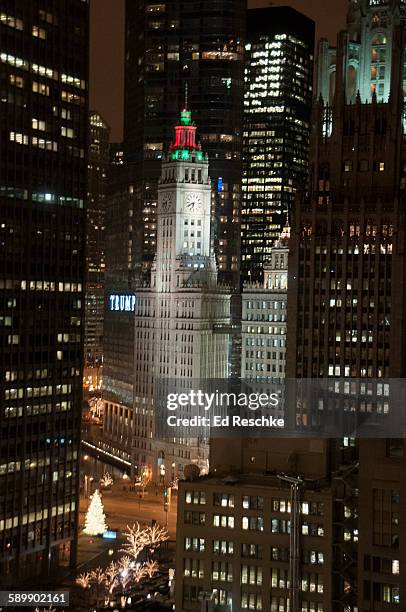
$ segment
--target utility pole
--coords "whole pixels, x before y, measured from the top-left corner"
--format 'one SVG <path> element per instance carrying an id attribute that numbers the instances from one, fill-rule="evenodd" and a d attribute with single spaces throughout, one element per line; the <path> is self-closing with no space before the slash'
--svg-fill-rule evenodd
<path id="1" fill-rule="evenodd" d="M 164 486 L 164 510 L 166 518 L 165 521 L 165 526 L 168 526 L 168 519 L 169 501 L 169 494 L 168 496 L 169 489 L 170 488 L 165 485 Z"/>
<path id="2" fill-rule="evenodd" d="M 291 612 L 300 612 L 299 606 L 300 606 L 299 598 L 300 590 L 300 491 L 303 481 L 300 477 L 297 478 L 284 475 L 278 475 L 279 479 L 290 484 L 291 492 L 291 507 L 290 518 L 291 522 L 290 529 L 290 554 L 289 577 L 289 590 L 290 608 Z"/>

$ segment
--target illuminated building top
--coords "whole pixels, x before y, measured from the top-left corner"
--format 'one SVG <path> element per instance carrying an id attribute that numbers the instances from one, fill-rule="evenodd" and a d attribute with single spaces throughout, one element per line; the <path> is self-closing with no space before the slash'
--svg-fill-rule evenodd
<path id="1" fill-rule="evenodd" d="M 180 122 L 175 127 L 175 139 L 171 144 L 169 150 L 169 155 L 172 160 L 176 160 L 185 161 L 192 160 L 200 162 L 207 161 L 207 157 L 202 152 L 200 143 L 196 143 L 196 134 L 197 128 L 195 124 L 192 120 L 192 115 L 190 110 L 186 106 L 182 111 L 180 115 Z"/>
<path id="2" fill-rule="evenodd" d="M 325 39 L 320 42 L 319 55 L 318 94 L 322 97 L 324 102 L 331 106 L 334 100 L 337 74 L 337 57 L 343 55 L 344 71 L 343 75 L 346 103 L 355 103 L 358 95 L 362 103 L 369 103 L 376 99 L 377 103 L 388 102 L 392 87 L 391 80 L 393 72 L 394 52 L 396 45 L 396 31 L 406 26 L 406 0 L 352 0 L 349 4 L 347 20 L 347 32 L 340 36 L 338 47 L 331 47 Z M 405 84 L 405 63 L 403 59 L 403 80 Z"/>

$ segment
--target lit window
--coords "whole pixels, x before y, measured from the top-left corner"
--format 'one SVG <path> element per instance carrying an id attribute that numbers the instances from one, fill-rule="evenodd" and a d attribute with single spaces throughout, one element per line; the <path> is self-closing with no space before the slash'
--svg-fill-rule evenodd
<path id="1" fill-rule="evenodd" d="M 45 121 L 42 121 L 35 118 L 32 118 L 32 128 L 36 130 L 38 130 L 45 131 L 46 127 Z"/>
<path id="2" fill-rule="evenodd" d="M 9 27 L 12 28 L 19 30 L 23 30 L 23 21 L 20 19 L 13 17 L 15 16 L 8 15 L 4 13 L 0 13 L 0 23 Z"/>
<path id="3" fill-rule="evenodd" d="M 32 30 L 32 34 L 33 36 L 41 39 L 44 40 L 46 39 L 46 30 L 37 26 L 33 26 Z"/>
<path id="4" fill-rule="evenodd" d="M 23 77 L 17 75 L 11 74 L 9 76 L 10 84 L 16 87 L 23 88 L 24 86 L 24 81 Z"/>
<path id="5" fill-rule="evenodd" d="M 42 95 L 49 96 L 50 94 L 50 90 L 48 85 L 34 81 L 33 80 L 32 86 L 32 90 L 34 93 L 38 93 Z"/>
<path id="6" fill-rule="evenodd" d="M 18 144 L 23 144 L 28 146 L 29 142 L 28 136 L 21 133 L 10 132 L 10 141 L 15 142 Z"/>

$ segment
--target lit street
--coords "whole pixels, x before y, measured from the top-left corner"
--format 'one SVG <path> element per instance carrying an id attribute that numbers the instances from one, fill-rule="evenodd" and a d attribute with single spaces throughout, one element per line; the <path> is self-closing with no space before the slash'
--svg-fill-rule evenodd
<path id="1" fill-rule="evenodd" d="M 152 520 L 156 520 L 160 525 L 167 526 L 171 541 L 175 538 L 176 520 L 176 505 L 177 497 L 173 496 L 172 500 L 168 507 L 168 513 L 164 513 L 163 492 L 161 487 L 155 495 L 155 489 L 145 492 L 143 500 L 140 496 L 138 492 L 128 491 L 123 491 L 123 485 L 118 483 L 113 485 L 111 491 L 102 491 L 102 496 L 106 519 L 109 529 L 119 531 L 124 531 L 127 524 L 131 525 L 137 521 L 150 524 Z M 80 502 L 80 515 L 79 522 L 82 527 L 84 524 L 85 513 L 90 501 L 81 497 Z"/>

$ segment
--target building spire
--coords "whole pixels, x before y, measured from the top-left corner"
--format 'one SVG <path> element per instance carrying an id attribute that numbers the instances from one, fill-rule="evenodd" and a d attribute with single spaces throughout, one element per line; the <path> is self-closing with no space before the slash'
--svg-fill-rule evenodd
<path id="1" fill-rule="evenodd" d="M 286 219 L 285 224 L 278 238 L 275 242 L 275 246 L 280 247 L 289 245 L 288 244 L 290 239 L 291 231 L 290 223 L 289 218 L 289 211 L 286 211 Z"/>
<path id="2" fill-rule="evenodd" d="M 188 81 L 186 81 L 185 86 L 185 95 L 184 110 L 187 111 L 188 109 Z"/>

